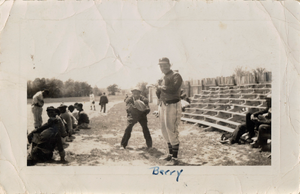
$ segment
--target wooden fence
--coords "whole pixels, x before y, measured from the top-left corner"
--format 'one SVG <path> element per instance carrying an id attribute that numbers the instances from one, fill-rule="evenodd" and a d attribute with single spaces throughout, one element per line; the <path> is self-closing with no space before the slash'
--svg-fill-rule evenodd
<path id="1" fill-rule="evenodd" d="M 266 83 L 270 83 L 272 80 L 272 73 L 270 72 L 263 72 L 265 73 L 255 75 L 251 73 L 238 77 L 231 76 L 227 77 L 207 78 L 205 78 L 201 80 L 194 80 L 186 81 L 184 85 L 184 90 L 186 94 L 190 97 L 201 92 L 201 90 L 206 90 L 213 86 L 229 86 L 242 85 L 251 84 Z"/>
<path id="2" fill-rule="evenodd" d="M 255 75 L 251 73 L 238 77 L 231 76 L 227 77 L 207 78 L 205 78 L 201 80 L 196 80 L 184 81 L 183 87 L 182 88 L 189 98 L 190 97 L 196 95 L 194 94 L 199 94 L 202 90 L 206 90 L 213 86 L 229 86 L 242 85 L 251 84 L 266 83 L 270 83 L 272 80 L 272 73 L 270 72 L 263 72 L 265 73 L 257 74 Z M 149 87 L 149 101 L 155 103 L 157 103 L 157 98 L 155 92 L 155 88 L 154 88 Z"/>

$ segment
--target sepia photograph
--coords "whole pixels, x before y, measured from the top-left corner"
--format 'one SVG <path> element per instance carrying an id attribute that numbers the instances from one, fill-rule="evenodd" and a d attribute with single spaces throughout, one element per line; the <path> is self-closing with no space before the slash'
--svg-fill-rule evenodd
<path id="1" fill-rule="evenodd" d="M 298 65 L 294 53 L 300 50 L 296 38 L 299 34 L 299 14 L 293 14 L 300 2 L 270 1 L 166 1 L 46 0 L 42 1 L 28 0 L 13 1 L 8 0 L 3 3 L 2 12 L 7 18 L 6 23 L 1 25 L 1 64 L 7 97 L 3 97 L 1 111 L 8 110 L 9 114 L 2 113 L 3 126 L 1 130 L 2 142 L 1 146 L 10 145 L 1 155 L 9 161 L 12 168 L 8 168 L 4 171 L 16 173 L 21 186 L 14 187 L 13 191 L 57 193 L 215 193 L 262 193 L 268 190 L 272 193 L 279 188 L 269 186 L 283 177 L 275 178 L 292 168 L 298 155 L 294 154 L 292 160 L 285 159 L 289 154 L 285 149 L 296 148 L 292 153 L 298 153 L 298 122 L 289 118 L 298 110 L 295 88 L 298 82 L 289 80 L 298 80 Z M 65 177 L 61 186 L 51 188 L 43 185 L 43 177 L 60 186 L 58 179 Z M 115 182 L 122 183 L 120 187 L 114 187 Z M 7 102 L 17 101 L 11 107 Z M 286 107 L 288 102 L 296 105 Z M 266 181 L 259 180 L 274 176 Z M 100 184 L 103 190 L 96 189 Z M 69 183 L 75 187 L 70 190 Z"/>
<path id="2" fill-rule="evenodd" d="M 139 9 L 144 10 L 148 4 L 154 8 L 158 5 L 149 2 L 137 3 L 138 9 L 131 3 L 123 2 L 124 9 L 117 15 L 107 12 L 103 3 L 81 11 L 75 16 L 57 21 L 55 15 L 48 15 L 49 20 L 41 20 L 39 13 L 31 12 L 21 29 L 22 60 L 27 66 L 27 97 L 28 165 L 48 165 L 85 166 L 114 165 L 121 166 L 132 165 L 233 166 L 271 165 L 271 105 L 272 67 L 278 64 L 280 55 L 278 55 L 279 40 L 270 28 L 270 24 L 260 11 L 256 14 L 243 13 L 239 10 L 237 14 L 251 21 L 252 25 L 245 25 L 245 21 L 213 21 L 186 20 L 185 18 L 204 18 L 208 16 L 192 7 L 175 21 L 165 21 L 151 22 L 159 16 L 148 13 L 138 14 Z M 42 10 L 38 5 L 29 3 L 28 10 Z M 106 2 L 107 6 L 117 7 L 116 2 Z M 44 14 L 50 13 L 55 7 L 48 7 Z M 172 6 L 170 1 L 164 6 Z M 241 9 L 249 9 L 241 4 Z M 165 13 L 162 18 L 173 13 Z M 211 4 L 205 4 L 208 9 Z M 68 30 L 65 24 L 68 20 Z"/>

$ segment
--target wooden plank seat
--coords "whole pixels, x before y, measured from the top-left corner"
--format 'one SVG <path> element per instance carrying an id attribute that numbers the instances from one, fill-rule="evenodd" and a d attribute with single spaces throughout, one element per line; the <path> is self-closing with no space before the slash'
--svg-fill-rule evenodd
<path id="1" fill-rule="evenodd" d="M 200 99 L 207 99 L 211 97 L 211 95 L 206 95 L 208 96 L 201 96 Z"/>
<path id="2" fill-rule="evenodd" d="M 205 103 L 208 105 L 201 109 L 215 109 L 219 106 L 214 103 Z"/>
<path id="3" fill-rule="evenodd" d="M 196 123 L 210 127 L 216 128 L 218 129 L 232 133 L 234 130 L 234 129 L 224 126 L 216 124 L 201 120 L 194 119 L 188 118 L 181 118 L 181 120 L 189 122 Z"/>
<path id="4" fill-rule="evenodd" d="M 230 115 L 231 118 L 233 115 L 237 115 L 246 116 L 246 114 L 244 113 L 237 112 L 233 112 L 230 110 L 208 110 L 196 108 L 186 108 L 186 110 L 194 110 L 198 113 L 205 114 L 208 112 L 213 112 L 226 114 Z"/>
<path id="5" fill-rule="evenodd" d="M 229 112 L 244 113 L 248 110 L 244 107 L 242 106 L 232 106 L 232 108 L 228 110 Z"/>
<path id="6" fill-rule="evenodd" d="M 240 94 L 242 92 L 238 89 L 231 89 L 230 92 L 230 94 Z"/>
<path id="7" fill-rule="evenodd" d="M 245 101 L 244 105 L 251 106 L 261 106 L 263 102 L 259 100 L 249 100 L 245 99 Z"/>
<path id="8" fill-rule="evenodd" d="M 231 94 L 229 98 L 234 99 L 238 99 L 242 97 L 242 94 Z"/>
<path id="9" fill-rule="evenodd" d="M 245 123 L 246 121 L 246 114 L 245 116 L 239 115 L 233 115 L 230 120 L 233 121 L 237 122 L 241 124 Z"/>
<path id="10" fill-rule="evenodd" d="M 245 108 L 249 109 L 253 109 L 253 108 L 261 110 L 266 109 L 266 107 L 260 106 L 261 107 L 255 106 L 250 106 L 242 104 L 233 104 L 233 106 L 236 106 Z"/>
<path id="11" fill-rule="evenodd" d="M 212 98 L 219 98 L 220 96 L 220 94 L 213 94 L 209 97 Z"/>
<path id="12" fill-rule="evenodd" d="M 257 84 L 252 87 L 254 88 L 266 88 L 267 86 L 268 85 L 263 83 L 261 84 Z"/>
<path id="13" fill-rule="evenodd" d="M 215 91 L 207 90 L 202 90 L 201 92 L 202 96 L 204 94 L 210 94 Z M 196 95 L 197 95 L 197 94 L 196 93 Z"/>
<path id="14" fill-rule="evenodd" d="M 268 94 L 257 94 L 257 99 L 264 99 L 265 101 L 265 97 L 266 98 Z"/>
<path id="15" fill-rule="evenodd" d="M 252 89 L 243 89 L 241 90 L 240 90 L 242 95 L 245 94 L 253 94 L 256 92 Z"/>
<path id="16" fill-rule="evenodd" d="M 232 94 L 221 94 L 218 96 L 221 98 L 229 98 L 233 95 Z M 234 93 L 233 96 L 234 95 L 235 95 Z"/>
<path id="17" fill-rule="evenodd" d="M 216 106 L 215 110 L 228 110 L 232 107 L 230 105 L 226 104 L 220 104 Z"/>
<path id="18" fill-rule="evenodd" d="M 258 97 L 258 95 L 256 94 L 242 94 L 241 98 L 244 99 L 257 99 Z"/>
<path id="19" fill-rule="evenodd" d="M 246 102 L 246 100 L 244 99 L 231 99 L 230 102 L 232 104 L 245 104 Z"/>
<path id="20" fill-rule="evenodd" d="M 267 94 L 271 93 L 271 90 L 267 89 L 268 90 L 265 89 L 263 90 L 255 90 L 254 92 L 257 94 Z"/>
<path id="21" fill-rule="evenodd" d="M 203 108 L 207 107 L 207 104 L 201 103 L 194 103 L 189 105 L 191 106 L 189 107 L 194 108 Z"/>

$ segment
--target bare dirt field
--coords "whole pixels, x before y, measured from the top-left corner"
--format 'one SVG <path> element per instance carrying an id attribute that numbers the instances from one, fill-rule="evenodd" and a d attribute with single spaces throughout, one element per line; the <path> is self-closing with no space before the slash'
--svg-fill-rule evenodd
<path id="1" fill-rule="evenodd" d="M 108 114 L 99 113 L 99 105 L 97 111 L 90 111 L 88 101 L 84 105 L 84 109 L 89 115 L 91 119 L 90 129 L 86 130 L 81 130 L 74 135 L 75 139 L 65 147 L 67 163 L 63 164 L 59 163 L 59 156 L 56 152 L 54 155 L 54 161 L 47 163 L 38 163 L 37 166 L 50 166 L 54 165 L 65 166 L 149 166 L 165 165 L 164 161 L 159 160 L 160 157 L 166 154 L 167 146 L 162 137 L 158 120 L 152 113 L 158 106 L 151 104 L 151 112 L 148 116 L 148 125 L 153 141 L 153 149 L 147 150 L 141 127 L 138 123 L 134 126 L 129 144 L 126 150 L 120 150 L 120 142 L 126 127 L 126 117 L 125 104 L 121 98 L 108 103 Z M 261 152 L 257 149 L 252 149 L 249 145 L 243 144 L 236 144 L 232 145 L 219 143 L 222 132 L 217 130 L 207 130 L 191 124 L 182 123 L 179 127 L 180 135 L 180 149 L 179 153 L 180 165 L 187 166 L 240 166 L 263 165 L 271 165 L 271 159 L 267 157 L 271 152 Z M 31 114 L 28 114 L 28 120 L 32 119 Z M 59 102 L 54 105 L 58 106 Z"/>

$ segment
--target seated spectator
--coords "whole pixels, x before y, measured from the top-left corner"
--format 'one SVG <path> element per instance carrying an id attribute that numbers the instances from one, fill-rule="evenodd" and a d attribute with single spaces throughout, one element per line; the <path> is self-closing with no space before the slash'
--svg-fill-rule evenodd
<path id="1" fill-rule="evenodd" d="M 78 113 L 79 113 L 77 109 L 78 103 L 75 103 L 74 106 L 74 111 L 72 111 L 72 115 L 77 119 L 78 122 L 79 117 Z"/>
<path id="2" fill-rule="evenodd" d="M 63 144 L 67 144 L 64 142 L 69 142 L 73 141 L 68 138 L 69 134 L 68 126 L 66 121 L 60 116 L 60 111 L 57 109 L 55 109 L 56 115 L 57 120 L 58 118 L 60 129 L 61 127 L 61 131 L 65 131 L 67 135 L 63 137 L 62 135 L 62 140 Z"/>
<path id="3" fill-rule="evenodd" d="M 255 130 L 257 130 L 258 128 L 259 133 L 258 137 L 258 141 L 251 146 L 256 147 L 260 147 L 266 143 L 266 140 L 262 140 L 262 141 L 259 139 L 265 137 L 265 133 L 271 133 L 271 95 L 266 96 L 267 107 L 265 110 L 256 112 L 252 114 L 251 113 L 247 113 L 246 118 L 246 123 L 239 126 L 237 128 L 233 133 L 233 135 L 230 142 L 233 144 L 234 143 L 238 143 L 240 140 L 240 138 L 244 133 L 249 132 L 248 138 L 245 140 L 249 143 L 251 143 L 253 138 L 255 134 Z"/>
<path id="4" fill-rule="evenodd" d="M 55 148 L 57 148 L 62 162 L 65 162 L 65 152 L 62 143 L 58 125 L 57 126 L 58 120 L 56 119 L 56 115 L 55 108 L 51 107 L 47 107 L 47 113 L 49 117 L 49 119 L 47 123 L 31 132 L 28 136 L 28 139 L 29 143 L 32 143 L 32 147 L 31 151 L 28 155 L 27 160 L 27 165 L 29 166 L 34 165 L 38 162 L 43 162 L 51 160 L 53 156 L 53 152 Z"/>
<path id="5" fill-rule="evenodd" d="M 72 113 L 73 113 L 74 109 L 74 106 L 72 105 L 71 104 L 68 108 L 68 113 L 70 116 L 72 120 L 72 126 L 75 131 L 79 131 L 78 127 L 77 129 L 78 121 L 77 120 Z"/>
<path id="6" fill-rule="evenodd" d="M 78 128 L 81 129 L 90 129 L 89 124 L 90 120 L 89 122 L 89 118 L 88 116 L 84 111 L 82 107 L 84 106 L 80 103 L 76 105 L 76 107 L 78 111 Z"/>
<path id="7" fill-rule="evenodd" d="M 70 115 L 69 114 L 66 109 L 67 107 L 66 105 L 62 104 L 58 107 L 58 109 L 60 113 L 60 117 L 66 122 L 68 131 L 69 139 L 68 141 L 70 141 L 70 139 L 73 133 L 74 133 L 73 128 L 72 120 Z"/>

